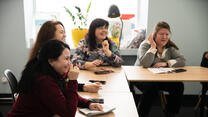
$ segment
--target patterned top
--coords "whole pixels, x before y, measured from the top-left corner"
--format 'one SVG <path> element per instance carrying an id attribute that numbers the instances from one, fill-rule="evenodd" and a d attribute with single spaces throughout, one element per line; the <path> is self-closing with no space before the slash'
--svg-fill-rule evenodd
<path id="1" fill-rule="evenodd" d="M 115 43 L 111 40 L 110 41 L 112 47 L 111 48 L 112 55 L 111 57 L 107 57 L 102 48 L 102 45 L 100 44 L 97 45 L 97 48 L 92 51 L 89 50 L 88 43 L 87 39 L 84 39 L 80 41 L 77 48 L 76 47 L 75 53 L 72 59 L 72 63 L 77 65 L 80 69 L 85 69 L 84 66 L 85 62 L 89 61 L 90 62 L 94 61 L 94 60 L 98 59 L 104 62 L 100 65 L 110 65 L 116 67 L 120 67 L 123 62 L 122 58 L 120 56 L 119 51 Z"/>

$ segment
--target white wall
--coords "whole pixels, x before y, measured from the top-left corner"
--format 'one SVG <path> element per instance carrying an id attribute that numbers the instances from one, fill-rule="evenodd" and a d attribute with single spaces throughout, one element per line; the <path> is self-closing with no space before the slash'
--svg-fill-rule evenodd
<path id="1" fill-rule="evenodd" d="M 187 60 L 187 65 L 200 65 L 201 58 L 203 52 L 208 50 L 208 17 L 207 13 L 208 9 L 208 1 L 206 0 L 150 0 L 149 3 L 148 25 L 148 35 L 153 29 L 153 28 L 157 22 L 163 20 L 169 23 L 171 27 L 172 31 L 172 35 L 171 39 L 178 45 L 181 51 L 185 56 Z"/>
<path id="2" fill-rule="evenodd" d="M 26 59 L 28 55 L 28 51 L 26 47 L 25 38 L 24 19 L 23 0 L 0 0 L 0 27 L 1 25 L 0 32 L 0 79 L 3 75 L 3 71 L 8 68 L 10 68 L 15 74 L 19 79 L 20 75 L 26 61 Z M 0 81 L 0 93 L 2 93 L 10 91 L 8 84 L 4 84 Z"/>
<path id="3" fill-rule="evenodd" d="M 208 17 L 207 13 L 208 9 L 208 0 L 149 0 L 148 21 L 148 34 L 151 32 L 154 26 L 158 21 L 163 20 L 167 21 L 171 25 L 172 31 L 172 35 L 171 39 L 179 46 L 180 50 L 185 56 L 187 60 L 187 65 L 199 65 L 201 60 L 202 53 L 206 50 L 208 50 Z M 17 77 L 19 78 L 22 70 L 27 59 L 28 53 L 28 49 L 26 48 L 25 35 L 24 13 L 23 0 L 0 0 L 0 27 L 1 25 L 0 32 L 0 79 L 3 75 L 3 71 L 7 68 L 12 69 Z M 198 94 L 201 88 L 199 83 L 185 83 L 185 94 Z M 3 84 L 0 81 L 0 93 L 4 93 L 9 91 L 8 84 Z"/>
<path id="4" fill-rule="evenodd" d="M 180 50 L 184 55 L 187 61 L 187 65 L 200 65 L 201 60 L 203 52 L 208 50 L 208 17 L 207 13 L 208 9 L 208 0 L 149 0 L 148 22 L 148 31 L 147 29 L 148 34 L 153 31 L 153 28 L 157 22 L 162 20 L 168 22 L 170 25 L 172 30 L 172 34 L 171 38 L 178 46 Z M 188 94 L 198 94 L 201 88 L 201 84 L 200 86 L 199 83 L 185 83 L 185 93 Z"/>

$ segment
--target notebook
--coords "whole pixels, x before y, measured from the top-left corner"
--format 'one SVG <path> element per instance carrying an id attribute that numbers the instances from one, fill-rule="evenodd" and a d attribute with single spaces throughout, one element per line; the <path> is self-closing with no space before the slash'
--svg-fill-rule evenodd
<path id="1" fill-rule="evenodd" d="M 173 72 L 174 69 L 172 68 L 149 68 L 147 69 L 153 73 L 157 74 L 164 73 L 169 73 Z"/>
<path id="2" fill-rule="evenodd" d="M 115 111 L 115 107 L 111 107 L 106 105 L 102 105 L 103 107 L 103 111 L 99 111 L 91 110 L 87 108 L 85 108 L 79 109 L 80 112 L 87 116 L 92 116 L 101 114 L 105 114 L 113 111 L 114 109 Z"/>

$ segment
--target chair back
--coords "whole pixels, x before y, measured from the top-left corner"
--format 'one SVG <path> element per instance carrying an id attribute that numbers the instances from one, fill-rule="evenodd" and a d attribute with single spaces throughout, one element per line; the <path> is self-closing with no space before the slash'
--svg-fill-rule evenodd
<path id="1" fill-rule="evenodd" d="M 4 72 L 4 74 L 7 79 L 9 83 L 12 94 L 13 102 L 15 102 L 15 95 L 17 92 L 18 87 L 18 83 L 16 78 L 10 69 L 6 69 Z"/>

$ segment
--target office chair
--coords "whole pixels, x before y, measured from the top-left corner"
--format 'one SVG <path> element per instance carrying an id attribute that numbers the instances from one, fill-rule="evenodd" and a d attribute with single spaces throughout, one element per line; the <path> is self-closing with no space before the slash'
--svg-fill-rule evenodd
<path id="1" fill-rule="evenodd" d="M 17 91 L 18 83 L 16 78 L 10 69 L 6 69 L 4 72 L 4 74 L 7 79 L 9 83 L 12 94 L 12 97 L 14 103 L 17 97 Z"/>
<path id="2" fill-rule="evenodd" d="M 132 91 L 133 97 L 136 105 L 136 107 L 139 102 L 138 96 L 137 96 L 135 91 L 134 88 L 134 86 L 137 84 L 134 82 L 130 82 L 129 85 L 131 93 Z M 161 102 L 161 104 L 163 111 L 165 110 L 167 103 L 167 101 L 164 91 L 160 90 L 159 93 L 160 98 Z"/>

